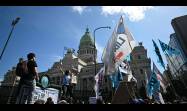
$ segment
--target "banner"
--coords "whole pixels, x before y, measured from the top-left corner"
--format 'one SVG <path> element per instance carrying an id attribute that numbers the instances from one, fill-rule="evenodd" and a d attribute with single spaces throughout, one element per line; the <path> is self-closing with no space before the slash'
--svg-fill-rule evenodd
<path id="1" fill-rule="evenodd" d="M 39 87 L 36 87 L 33 92 L 32 95 L 32 103 L 33 103 L 38 100 L 44 100 L 46 102 L 48 97 L 51 97 L 55 105 L 56 104 L 57 104 L 59 96 L 59 90 L 53 88 L 49 88 L 45 89 L 44 90 Z"/>
<path id="2" fill-rule="evenodd" d="M 107 45 L 103 52 L 103 55 L 102 60 L 105 65 L 105 72 L 108 75 L 114 74 L 118 67 L 130 53 L 136 44 L 133 38 L 131 33 L 129 32 L 127 27 L 125 27 L 123 22 L 123 18 L 121 17 L 119 22 L 117 26 L 114 30 L 112 36 L 109 40 Z"/>

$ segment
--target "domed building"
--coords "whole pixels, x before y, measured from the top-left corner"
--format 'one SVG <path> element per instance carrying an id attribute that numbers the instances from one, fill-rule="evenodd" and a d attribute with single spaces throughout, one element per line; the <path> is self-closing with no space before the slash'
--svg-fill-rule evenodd
<path id="1" fill-rule="evenodd" d="M 70 48 L 68 48 L 66 53 L 64 57 L 59 61 L 55 62 L 51 68 L 48 71 L 40 73 L 40 75 L 42 75 L 47 74 L 50 78 L 51 81 L 49 82 L 52 84 L 58 85 L 60 86 L 62 82 L 61 81 L 62 75 L 63 77 L 63 72 L 65 72 L 65 70 L 70 70 L 74 69 L 77 71 L 75 75 L 77 79 L 77 84 L 73 92 L 75 97 L 85 101 L 88 101 L 89 97 L 94 96 L 95 96 L 94 88 L 95 82 L 94 78 L 95 76 L 95 66 L 94 61 L 96 60 L 97 62 L 97 49 L 94 48 L 94 42 L 90 32 L 88 28 L 86 28 L 86 32 L 83 35 L 80 40 L 79 48 L 76 54 L 74 49 Z M 108 98 L 110 90 L 111 90 L 111 84 L 109 78 L 110 77 L 106 77 L 103 84 L 104 84 L 103 87 L 104 92 L 106 92 L 106 96 L 108 96 L 104 98 Z M 105 65 L 102 63 L 97 63 L 96 61 L 96 73 Z M 95 50 L 95 54 L 94 51 L 94 49 Z"/>
<path id="2" fill-rule="evenodd" d="M 98 59 L 97 58 L 97 49 L 96 51 L 95 49 L 94 46 L 94 42 L 92 37 L 91 36 L 88 28 L 86 28 L 86 32 L 85 33 L 82 37 L 80 41 L 80 43 L 78 53 L 78 57 L 88 64 L 94 64 L 94 60 Z M 94 49 L 95 51 L 95 52 L 94 53 Z"/>

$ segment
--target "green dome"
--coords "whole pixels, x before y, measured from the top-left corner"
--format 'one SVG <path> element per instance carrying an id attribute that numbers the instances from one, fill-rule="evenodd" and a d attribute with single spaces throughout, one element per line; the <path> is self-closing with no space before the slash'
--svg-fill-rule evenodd
<path id="1" fill-rule="evenodd" d="M 94 46 L 94 42 L 91 36 L 88 28 L 86 28 L 86 32 L 85 33 L 82 37 L 80 41 L 80 46 L 78 47 L 89 46 Z"/>

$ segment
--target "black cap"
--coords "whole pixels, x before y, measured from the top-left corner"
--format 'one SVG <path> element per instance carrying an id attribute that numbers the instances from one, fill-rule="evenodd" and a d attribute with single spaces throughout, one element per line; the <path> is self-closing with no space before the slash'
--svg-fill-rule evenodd
<path id="1" fill-rule="evenodd" d="M 27 56 L 28 60 L 30 60 L 35 57 L 35 54 L 33 53 L 29 53 Z"/>

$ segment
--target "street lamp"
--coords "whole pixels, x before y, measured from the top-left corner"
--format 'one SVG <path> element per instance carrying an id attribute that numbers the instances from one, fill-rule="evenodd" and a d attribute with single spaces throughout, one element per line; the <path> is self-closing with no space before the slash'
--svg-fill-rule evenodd
<path id="1" fill-rule="evenodd" d="M 96 74 L 96 50 L 95 37 L 95 32 L 100 29 L 105 28 L 111 29 L 111 27 L 109 26 L 105 26 L 107 27 L 99 27 L 94 30 L 94 58 L 95 70 L 95 76 Z"/>
<path id="2" fill-rule="evenodd" d="M 11 25 L 12 27 L 11 31 L 6 42 L 0 57 L 0 61 L 1 60 L 6 47 L 10 38 L 15 26 L 18 22 L 20 19 L 18 16 L 15 20 L 13 20 Z"/>

